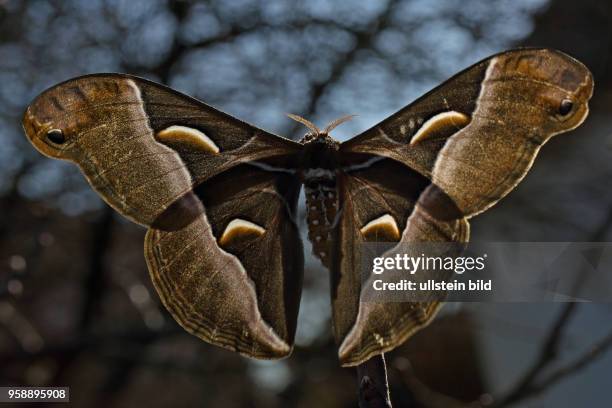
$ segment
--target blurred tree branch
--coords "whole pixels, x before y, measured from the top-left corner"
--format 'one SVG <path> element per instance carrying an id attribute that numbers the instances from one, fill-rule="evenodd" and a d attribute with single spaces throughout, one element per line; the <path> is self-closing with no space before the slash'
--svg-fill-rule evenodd
<path id="1" fill-rule="evenodd" d="M 341 27 L 350 32 L 355 38 L 354 46 L 336 59 L 331 67 L 329 76 L 325 81 L 313 84 L 310 91 L 310 100 L 305 110 L 298 115 L 307 118 L 314 116 L 320 100 L 328 88 L 338 81 L 347 68 L 353 63 L 360 51 L 373 49 L 373 42 L 377 34 L 390 25 L 390 22 L 399 0 L 390 0 L 383 13 L 364 28 L 360 30 Z M 291 129 L 286 133 L 289 135 L 295 135 L 300 126 L 294 122 L 291 125 Z"/>
<path id="2" fill-rule="evenodd" d="M 570 319 L 576 312 L 578 303 L 571 302 L 566 304 L 548 333 L 540 351 L 539 356 L 532 365 L 523 375 L 515 387 L 499 397 L 494 397 L 488 394 L 483 395 L 479 400 L 466 403 L 433 390 L 419 380 L 409 366 L 401 370 L 405 384 L 411 391 L 419 406 L 430 408 L 506 408 L 547 391 L 552 386 L 590 364 L 612 348 L 612 332 L 590 346 L 587 351 L 575 358 L 570 362 L 545 375 L 542 374 L 558 359 L 560 352 L 560 346 L 566 338 L 566 332 Z"/>
<path id="3" fill-rule="evenodd" d="M 578 309 L 579 303 L 575 302 L 568 302 L 563 307 L 561 312 L 546 335 L 538 356 L 512 389 L 497 398 L 487 395 L 482 396 L 481 400 L 468 403 L 462 402 L 430 389 L 424 384 L 418 380 L 410 368 L 404 370 L 405 381 L 417 400 L 423 407 L 440 408 L 444 407 L 465 408 L 485 407 L 490 408 L 504 408 L 533 397 L 546 391 L 552 386 L 590 364 L 612 348 L 612 332 L 600 340 L 592 344 L 587 351 L 570 362 L 545 375 L 545 371 L 558 360 L 560 353 L 560 348 L 567 336 L 566 333 L 571 319 Z M 591 235 L 587 238 L 587 242 L 598 242 L 605 238 L 606 234 L 612 227 L 612 207 L 605 219 Z M 573 287 L 576 294 L 586 279 L 586 274 L 583 279 L 578 280 Z"/>
<path id="4" fill-rule="evenodd" d="M 574 314 L 578 304 L 574 302 L 570 302 L 565 305 L 560 315 L 549 332 L 540 351 L 540 355 L 518 383 L 505 397 L 501 398 L 495 406 L 506 406 L 526 397 L 524 395 L 529 395 L 534 382 L 541 373 L 558 357 L 560 345 L 564 337 L 564 333 L 573 314 Z"/>

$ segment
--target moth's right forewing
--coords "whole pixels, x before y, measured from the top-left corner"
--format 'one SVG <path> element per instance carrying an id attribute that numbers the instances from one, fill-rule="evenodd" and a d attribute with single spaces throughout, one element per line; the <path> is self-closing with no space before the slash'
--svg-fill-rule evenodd
<path id="1" fill-rule="evenodd" d="M 501 53 L 480 62 L 458 74 L 416 101 L 362 134 L 342 144 L 340 151 L 346 154 L 354 153 L 373 154 L 394 159 L 428 177 L 451 198 L 466 216 L 472 216 L 487 209 L 512 190 L 528 171 L 541 146 L 552 136 L 574 129 L 587 117 L 588 103 L 593 91 L 593 77 L 585 66 L 571 57 L 558 51 L 547 49 L 519 49 Z M 564 115 L 561 106 L 568 101 L 572 108 Z"/>

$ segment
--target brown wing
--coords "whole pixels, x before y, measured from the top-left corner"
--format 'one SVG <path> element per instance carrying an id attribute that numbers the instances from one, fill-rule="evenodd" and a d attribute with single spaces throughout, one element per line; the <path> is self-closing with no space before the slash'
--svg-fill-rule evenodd
<path id="1" fill-rule="evenodd" d="M 340 345 L 339 355 L 342 365 L 358 365 L 373 355 L 396 347 L 417 329 L 424 326 L 432 319 L 440 304 L 438 300 L 430 302 L 382 303 L 362 301 L 364 289 L 370 286 L 361 274 L 364 270 L 364 263 L 372 256 L 367 252 L 376 248 L 366 247 L 367 243 L 380 242 L 394 243 L 423 242 L 467 242 L 469 231 L 468 222 L 462 218 L 445 221 L 436 218 L 453 214 L 452 202 L 438 192 L 437 197 L 433 196 L 429 180 L 418 173 L 393 160 L 378 157 L 352 156 L 339 177 L 339 189 L 341 216 L 335 230 L 333 258 L 331 264 L 333 320 L 335 338 Z M 389 255 L 393 249 L 384 254 Z"/>
<path id="2" fill-rule="evenodd" d="M 94 189 L 112 206 L 123 215 L 140 224 L 149 225 L 168 207 L 195 185 L 241 163 L 279 156 L 286 157 L 299 152 L 299 144 L 258 129 L 187 96 L 160 85 L 139 78 L 118 74 L 97 74 L 70 80 L 49 89 L 36 98 L 28 108 L 24 116 L 23 125 L 29 139 L 40 152 L 50 157 L 72 161 L 79 166 Z M 50 130 L 62 131 L 63 141 L 56 143 Z"/>
<path id="3" fill-rule="evenodd" d="M 211 343 L 255 357 L 274 358 L 285 356 L 290 351 L 295 329 L 302 271 L 301 246 L 293 219 L 299 183 L 290 167 L 301 145 L 270 134 L 160 85 L 126 75 L 100 74 L 73 79 L 49 89 L 36 98 L 24 115 L 23 125 L 29 139 L 38 150 L 51 157 L 72 161 L 79 166 L 94 189 L 122 215 L 149 228 L 146 241 L 146 255 L 152 277 L 163 301 L 178 322 L 190 332 Z"/>
<path id="4" fill-rule="evenodd" d="M 559 51 L 544 49 L 521 49 L 502 53 L 484 60 L 465 70 L 374 127 L 342 145 L 341 152 L 376 154 L 399 161 L 429 178 L 452 198 L 466 216 L 471 216 L 488 208 L 513 189 L 529 169 L 539 149 L 551 136 L 574 129 L 586 118 L 593 87 L 592 75 L 584 65 Z"/>
<path id="5" fill-rule="evenodd" d="M 208 342 L 255 358 L 279 358 L 289 354 L 293 344 L 300 299 L 303 270 L 303 250 L 294 218 L 300 184 L 291 174 L 275 173 L 244 164 L 210 179 L 195 189 L 194 197 L 205 208 L 194 222 L 179 230 L 171 231 L 155 228 L 149 229 L 145 241 L 145 252 L 152 280 L 165 306 L 186 330 Z"/>
<path id="6" fill-rule="evenodd" d="M 581 63 L 557 51 L 542 49 L 523 49 L 499 54 L 474 65 L 371 129 L 341 145 L 340 150 L 343 155 L 367 154 L 388 158 L 413 170 L 432 182 L 427 188 L 419 190 L 418 202 L 410 187 L 406 186 L 404 209 L 411 211 L 405 223 L 395 218 L 403 243 L 420 242 L 467 242 L 469 234 L 468 218 L 489 208 L 516 186 L 528 171 L 540 147 L 552 136 L 575 128 L 586 118 L 593 87 L 592 75 Z M 365 220 L 358 215 L 368 198 L 349 199 L 354 193 L 354 181 L 347 181 L 344 192 L 343 219 L 338 228 L 339 244 L 335 273 L 338 289 L 335 293 L 336 338 L 340 344 L 340 360 L 345 365 L 359 364 L 373 355 L 393 349 L 402 343 L 416 330 L 431 321 L 439 306 L 439 302 L 395 303 L 355 302 L 355 295 L 361 295 L 357 273 L 360 259 L 357 253 Z M 382 190 L 387 187 L 388 180 L 381 180 L 378 189 Z"/>

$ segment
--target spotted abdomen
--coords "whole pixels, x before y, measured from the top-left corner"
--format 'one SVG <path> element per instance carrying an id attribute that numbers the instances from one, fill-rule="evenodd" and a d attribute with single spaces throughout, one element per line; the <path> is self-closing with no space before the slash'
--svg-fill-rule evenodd
<path id="1" fill-rule="evenodd" d="M 329 267 L 329 261 L 331 254 L 331 250 L 332 230 L 337 222 L 338 208 L 338 197 L 337 190 L 336 175 L 333 170 L 323 169 L 311 169 L 305 172 L 304 181 L 307 209 L 308 236 L 313 246 L 313 254 L 320 259 L 324 266 Z"/>

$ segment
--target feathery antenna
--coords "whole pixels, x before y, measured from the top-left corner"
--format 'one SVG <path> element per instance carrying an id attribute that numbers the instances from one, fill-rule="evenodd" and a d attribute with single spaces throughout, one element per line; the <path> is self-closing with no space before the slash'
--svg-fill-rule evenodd
<path id="1" fill-rule="evenodd" d="M 340 125 L 352 119 L 355 115 L 347 115 L 334 120 L 322 131 L 318 127 L 308 120 L 300 116 L 293 114 L 288 113 L 287 116 L 292 119 L 304 125 L 317 135 L 322 134 L 327 134 L 335 128 Z"/>
<path id="2" fill-rule="evenodd" d="M 333 121 L 324 129 L 323 133 L 328 133 L 338 126 L 350 120 L 357 115 L 347 115 L 342 117 L 341 117 Z"/>
<path id="3" fill-rule="evenodd" d="M 316 134 L 320 134 L 321 132 L 313 123 L 304 118 L 300 116 L 288 113 L 287 116 L 293 120 L 298 122 L 304 125 Z"/>

